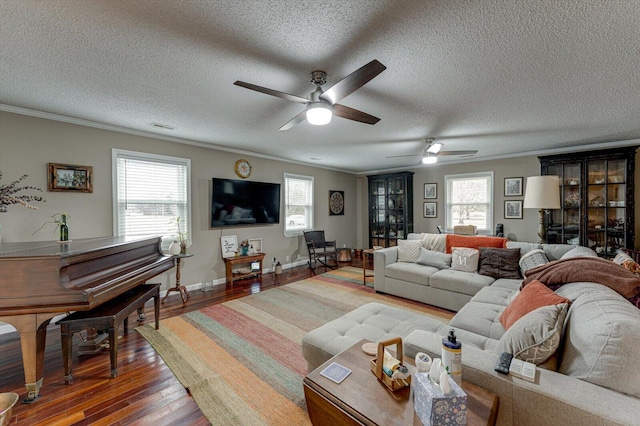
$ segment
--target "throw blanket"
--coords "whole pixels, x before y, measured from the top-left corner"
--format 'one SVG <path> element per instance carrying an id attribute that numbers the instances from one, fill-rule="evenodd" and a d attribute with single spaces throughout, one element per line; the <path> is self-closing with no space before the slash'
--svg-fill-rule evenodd
<path id="1" fill-rule="evenodd" d="M 422 233 L 422 243 L 424 248 L 428 250 L 443 252 L 444 254 L 446 247 L 446 240 L 447 234 L 438 234 Z"/>
<path id="2" fill-rule="evenodd" d="M 527 276 L 523 281 L 521 288 L 533 281 L 537 280 L 548 286 L 565 284 L 575 282 L 594 282 L 607 286 L 629 300 L 640 293 L 640 279 L 631 272 L 609 260 L 593 257 L 574 257 L 550 262 L 527 271 Z"/>

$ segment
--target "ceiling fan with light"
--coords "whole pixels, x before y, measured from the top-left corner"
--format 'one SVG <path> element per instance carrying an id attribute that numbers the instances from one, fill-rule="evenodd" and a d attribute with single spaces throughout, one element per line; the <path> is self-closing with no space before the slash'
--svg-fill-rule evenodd
<path id="1" fill-rule="evenodd" d="M 336 83 L 325 91 L 320 87 L 326 83 L 326 71 L 312 71 L 311 76 L 311 81 L 316 87 L 315 91 L 311 92 L 307 98 L 302 97 L 240 81 L 234 81 L 235 85 L 291 101 L 307 105 L 306 109 L 282 126 L 279 130 L 281 131 L 289 129 L 305 120 L 314 125 L 324 125 L 329 123 L 333 115 L 343 118 L 372 125 L 377 123 L 380 119 L 370 114 L 336 103 L 364 85 L 387 68 L 377 60 L 372 61 L 355 71 Z"/>
<path id="2" fill-rule="evenodd" d="M 434 138 L 427 138 L 426 141 L 427 146 L 420 155 L 420 160 L 419 164 L 435 164 L 440 156 L 456 155 L 463 156 L 470 156 L 475 154 L 479 151 L 475 150 L 442 151 L 443 143 L 436 143 Z M 385 158 L 413 157 L 418 155 L 414 154 L 415 155 L 407 155 L 389 156 Z"/>

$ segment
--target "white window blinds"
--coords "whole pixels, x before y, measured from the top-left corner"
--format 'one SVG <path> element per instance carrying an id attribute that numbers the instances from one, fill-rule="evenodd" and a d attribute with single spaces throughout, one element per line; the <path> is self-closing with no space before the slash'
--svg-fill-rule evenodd
<path id="1" fill-rule="evenodd" d="M 302 235 L 303 231 L 308 231 L 313 229 L 313 196 L 314 178 L 309 176 L 296 175 L 284 173 L 285 203 L 285 221 L 284 232 L 285 236 L 291 236 Z"/>
<path id="2" fill-rule="evenodd" d="M 186 159 L 118 150 L 113 150 L 114 202 L 114 235 L 177 235 L 176 218 L 179 218 L 180 232 L 190 234 L 191 223 L 190 208 L 190 160 Z"/>
<path id="3" fill-rule="evenodd" d="M 445 216 L 447 231 L 452 232 L 455 225 L 476 225 L 478 233 L 487 234 L 492 234 L 493 224 L 493 172 L 482 172 L 469 174 L 449 175 L 445 176 L 446 207 Z"/>

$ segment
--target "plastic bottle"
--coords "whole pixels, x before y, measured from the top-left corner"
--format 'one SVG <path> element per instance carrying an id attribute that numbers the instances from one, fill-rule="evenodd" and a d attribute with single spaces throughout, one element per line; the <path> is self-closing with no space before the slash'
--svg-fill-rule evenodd
<path id="1" fill-rule="evenodd" d="M 442 340 L 442 362 L 448 372 L 457 384 L 461 385 L 462 371 L 462 364 L 461 360 L 462 356 L 462 344 L 457 339 L 455 335 L 455 329 L 450 329 L 447 337 Z"/>

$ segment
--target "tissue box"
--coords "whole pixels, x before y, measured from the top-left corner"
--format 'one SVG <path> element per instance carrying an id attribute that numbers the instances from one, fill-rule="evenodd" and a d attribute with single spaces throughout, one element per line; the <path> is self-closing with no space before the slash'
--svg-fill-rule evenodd
<path id="1" fill-rule="evenodd" d="M 467 395 L 455 382 L 449 375 L 448 379 L 452 392 L 446 395 L 441 390 L 439 386 L 432 383 L 428 373 L 414 373 L 414 409 L 424 425 L 429 425 L 433 426 L 440 425 L 466 425 L 467 409 Z"/>

